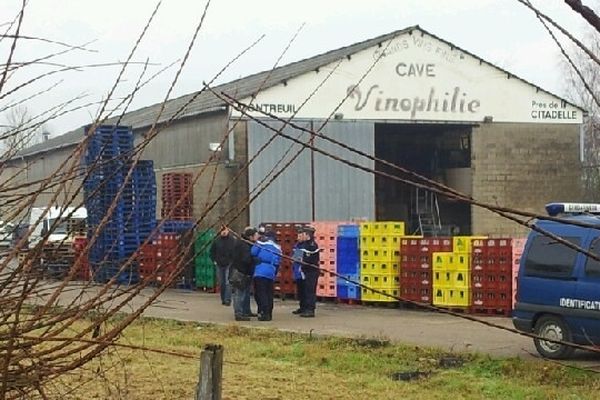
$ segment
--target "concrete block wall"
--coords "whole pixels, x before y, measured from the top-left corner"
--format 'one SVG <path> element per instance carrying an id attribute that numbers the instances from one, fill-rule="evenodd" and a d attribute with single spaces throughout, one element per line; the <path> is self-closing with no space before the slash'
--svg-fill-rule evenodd
<path id="1" fill-rule="evenodd" d="M 491 123 L 481 125 L 473 129 L 471 142 L 473 179 L 473 197 L 482 202 L 541 214 L 545 214 L 544 204 L 554 201 L 582 201 L 582 189 L 579 132 L 579 125 L 541 124 Z M 497 236 L 504 235 L 525 236 L 529 230 L 520 225 L 479 207 L 472 207 L 472 228 L 473 234 Z"/>

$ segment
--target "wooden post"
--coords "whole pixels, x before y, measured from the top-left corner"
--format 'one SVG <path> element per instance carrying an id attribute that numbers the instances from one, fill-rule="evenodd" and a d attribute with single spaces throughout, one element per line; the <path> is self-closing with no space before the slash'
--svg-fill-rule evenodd
<path id="1" fill-rule="evenodd" d="M 223 350 L 222 345 L 209 344 L 204 347 L 201 353 L 200 360 L 200 365 L 199 380 L 195 400 L 221 400 L 222 384 Z"/>

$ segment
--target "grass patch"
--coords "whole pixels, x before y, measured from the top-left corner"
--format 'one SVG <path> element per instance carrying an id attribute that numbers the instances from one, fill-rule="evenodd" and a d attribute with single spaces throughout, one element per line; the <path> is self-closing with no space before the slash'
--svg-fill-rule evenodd
<path id="1" fill-rule="evenodd" d="M 141 319 L 130 326 L 119 340 L 124 343 L 199 355 L 201 348 L 208 343 L 223 344 L 225 352 L 223 399 L 230 399 L 367 399 L 600 399 L 600 383 L 596 375 L 541 361 L 514 359 L 496 359 L 486 356 L 463 354 L 458 355 L 435 349 L 394 344 L 382 339 L 317 338 L 265 329 L 249 329 L 233 325 L 224 327 L 153 319 Z M 192 398 L 198 378 L 198 360 L 119 348 L 113 348 L 84 368 L 56 382 L 54 394 L 66 399 L 105 399 L 109 398 L 146 399 L 161 399 Z M 404 382 L 392 379 L 398 372 L 427 371 L 427 377 Z M 460 357 L 459 367 L 443 369 L 439 361 L 446 357 Z M 75 386 L 76 390 L 68 394 L 67 388 Z"/>

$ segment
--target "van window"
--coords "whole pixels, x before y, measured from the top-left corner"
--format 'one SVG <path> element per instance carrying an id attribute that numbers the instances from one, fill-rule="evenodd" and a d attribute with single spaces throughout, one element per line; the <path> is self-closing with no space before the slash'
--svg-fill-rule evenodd
<path id="1" fill-rule="evenodd" d="M 585 272 L 586 276 L 593 277 L 600 277 L 600 261 L 598 261 L 588 257 L 586 257 L 586 261 Z M 593 241 L 590 247 L 589 251 L 594 254 L 600 256 L 600 238 Z"/>
<path id="2" fill-rule="evenodd" d="M 546 236 L 540 235 L 534 238 L 525 260 L 525 275 L 529 276 L 553 278 L 567 278 L 571 276 L 575 261 L 578 252 L 555 240 Z M 580 245 L 580 237 L 561 237 L 564 239 L 578 246 Z"/>

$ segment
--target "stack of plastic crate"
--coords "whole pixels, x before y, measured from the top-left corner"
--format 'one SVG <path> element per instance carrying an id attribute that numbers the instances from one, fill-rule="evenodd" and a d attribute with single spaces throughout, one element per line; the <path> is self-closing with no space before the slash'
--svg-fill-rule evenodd
<path id="1" fill-rule="evenodd" d="M 512 297 L 513 301 L 512 305 L 514 310 L 514 308 L 516 301 L 516 297 L 518 285 L 518 274 L 520 266 L 521 258 L 523 254 L 525 245 L 527 238 L 512 238 L 512 278 L 513 290 Z"/>
<path id="2" fill-rule="evenodd" d="M 470 257 L 468 252 L 462 251 L 455 251 L 453 252 L 435 252 L 432 254 L 433 264 L 433 304 L 437 306 L 452 308 L 461 308 L 466 310 L 470 305 L 471 298 L 470 285 Z"/>
<path id="3" fill-rule="evenodd" d="M 400 296 L 400 263 L 401 259 L 400 252 L 400 245 L 401 239 L 404 234 L 404 222 L 365 222 L 360 224 L 361 283 L 370 288 L 376 289 L 376 291 L 363 287 L 361 291 L 361 300 L 368 302 L 398 302 L 395 298 Z"/>
<path id="4" fill-rule="evenodd" d="M 192 177 L 192 173 L 165 173 L 162 177 L 162 194 L 161 198 L 162 202 L 161 214 L 162 218 L 173 220 L 182 220 L 187 221 L 193 219 L 193 200 Z"/>
<path id="5" fill-rule="evenodd" d="M 402 298 L 419 303 L 430 304 L 433 302 L 433 263 L 432 256 L 434 252 L 448 252 L 452 251 L 452 240 L 448 238 L 428 238 L 404 237 L 401 241 L 401 253 L 402 257 L 401 266 L 401 290 Z"/>
<path id="6" fill-rule="evenodd" d="M 317 297 L 333 298 L 337 297 L 337 278 L 335 274 L 328 273 L 329 271 L 337 273 L 337 244 L 338 226 L 340 222 L 320 222 L 313 222 L 312 225 L 315 229 L 315 238 L 321 251 L 320 254 L 320 263 L 319 268 L 321 269 L 317 287 Z"/>
<path id="7" fill-rule="evenodd" d="M 337 297 L 341 300 L 360 300 L 361 291 L 359 286 L 348 281 L 360 283 L 360 276 L 359 225 L 344 224 L 338 226 L 337 235 L 337 257 L 336 261 L 337 273 L 348 279 L 348 280 L 338 277 L 337 280 Z"/>
<path id="8" fill-rule="evenodd" d="M 153 240 L 153 242 L 145 244 L 141 246 L 138 255 L 138 259 L 140 279 L 143 281 L 152 282 L 154 281 L 156 273 L 158 267 L 157 252 L 157 247 Z"/>
<path id="9" fill-rule="evenodd" d="M 261 223 L 266 229 L 275 232 L 277 243 L 281 246 L 282 254 L 288 257 L 292 256 L 294 246 L 297 241 L 298 229 L 303 226 L 307 226 L 307 223 L 297 222 L 299 223 Z M 288 258 L 282 258 L 275 281 L 275 292 L 283 296 L 296 294 L 296 286 L 293 279 L 292 261 Z"/>
<path id="10" fill-rule="evenodd" d="M 216 287 L 216 271 L 215 266 L 210 256 L 210 249 L 215 236 L 214 230 L 209 229 L 199 232 L 196 236 L 194 246 L 194 270 L 195 284 L 197 288 L 208 291 L 213 291 Z"/>
<path id="11" fill-rule="evenodd" d="M 88 236 L 96 236 L 89 254 L 94 279 L 99 282 L 105 282 L 114 278 L 117 283 L 125 284 L 137 282 L 139 278 L 139 271 L 137 261 L 129 261 L 127 267 L 122 264 L 138 251 L 140 245 L 147 240 L 155 226 L 156 200 L 156 184 L 152 161 L 143 160 L 133 164 L 130 160 L 133 148 L 133 135 L 130 127 L 118 126 L 100 126 L 93 129 L 86 127 L 87 144 L 88 145 L 84 159 L 87 171 L 84 181 L 84 198 L 88 216 Z M 106 223 L 101 222 L 106 218 Z"/>
<path id="12" fill-rule="evenodd" d="M 74 260 L 76 263 L 78 259 L 79 261 L 78 268 L 74 276 L 74 280 L 89 281 L 91 277 L 91 272 L 88 257 L 86 256 L 81 256 L 88 244 L 88 241 L 86 237 L 75 237 L 72 244 L 74 252 Z"/>
<path id="13" fill-rule="evenodd" d="M 473 284 L 472 295 L 472 312 L 479 314 L 498 314 L 509 315 L 512 309 L 513 301 L 513 287 L 512 283 L 513 267 L 512 238 L 500 238 L 498 239 L 486 239 L 474 241 L 472 256 L 472 280 Z"/>

